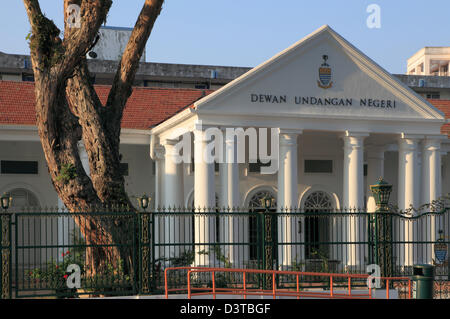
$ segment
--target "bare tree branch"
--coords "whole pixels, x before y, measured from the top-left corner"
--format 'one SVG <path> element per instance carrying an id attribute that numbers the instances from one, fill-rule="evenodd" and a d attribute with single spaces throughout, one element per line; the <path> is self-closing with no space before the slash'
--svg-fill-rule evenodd
<path id="1" fill-rule="evenodd" d="M 120 123 L 125 105 L 127 100 L 131 94 L 132 90 L 132 86 L 145 46 L 153 28 L 155 22 L 161 11 L 164 0 L 146 0 L 138 18 L 122 57 L 118 67 L 112 87 L 107 100 L 107 109 L 110 115 L 108 121 L 108 125 L 115 126 Z"/>

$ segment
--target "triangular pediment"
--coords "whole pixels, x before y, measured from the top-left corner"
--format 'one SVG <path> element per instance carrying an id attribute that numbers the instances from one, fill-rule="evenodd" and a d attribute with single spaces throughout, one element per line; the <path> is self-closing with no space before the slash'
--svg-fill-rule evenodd
<path id="1" fill-rule="evenodd" d="M 193 104 L 199 113 L 272 115 L 277 114 L 282 116 L 333 117 L 375 119 L 422 120 L 445 120 L 445 115 L 357 49 L 328 26 L 324 26 L 270 59 L 208 96 Z"/>

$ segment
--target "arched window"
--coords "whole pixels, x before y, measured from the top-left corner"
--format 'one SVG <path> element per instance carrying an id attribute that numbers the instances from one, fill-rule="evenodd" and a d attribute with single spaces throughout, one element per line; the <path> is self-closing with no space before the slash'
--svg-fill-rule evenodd
<path id="1" fill-rule="evenodd" d="M 326 213 L 331 211 L 333 207 L 333 202 L 330 196 L 326 192 L 320 191 L 314 191 L 304 200 L 304 209 L 305 213 L 312 214 L 307 216 L 305 219 L 305 242 L 306 246 L 305 253 L 307 259 L 314 259 L 329 255 L 329 246 L 320 243 L 328 242 L 329 234 L 329 217 Z"/>
<path id="2" fill-rule="evenodd" d="M 320 212 L 327 211 L 329 212 L 333 207 L 333 203 L 330 196 L 325 192 L 321 191 L 316 191 L 310 194 L 309 194 L 304 203 L 304 210 L 310 212 L 316 212 L 314 211 Z"/>
<path id="3" fill-rule="evenodd" d="M 13 199 L 11 205 L 11 210 L 14 211 L 19 211 L 24 208 L 29 207 L 36 207 L 40 206 L 37 197 L 30 191 L 26 189 L 22 188 L 16 188 L 8 192 L 11 196 Z"/>
<path id="4" fill-rule="evenodd" d="M 273 205 L 272 210 L 276 210 L 276 206 L 277 204 L 275 195 L 270 191 L 266 190 L 262 190 L 257 192 L 251 197 L 251 198 L 249 202 L 249 210 L 252 211 L 258 211 L 265 210 L 265 208 L 261 206 L 261 199 L 265 198 L 267 196 L 272 199 L 272 201 Z"/>

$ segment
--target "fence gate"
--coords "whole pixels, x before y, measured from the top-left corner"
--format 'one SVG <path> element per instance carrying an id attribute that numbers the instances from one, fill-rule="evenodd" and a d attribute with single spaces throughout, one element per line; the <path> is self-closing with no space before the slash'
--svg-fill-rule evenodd
<path id="1" fill-rule="evenodd" d="M 78 213 L 60 212 L 31 212 L 15 213 L 12 225 L 13 237 L 12 261 L 14 265 L 12 273 L 14 280 L 14 292 L 15 298 L 22 298 L 52 296 L 62 297 L 132 295 L 138 292 L 137 281 L 138 265 L 137 218 L 136 213 L 123 212 L 82 212 Z"/>
<path id="2" fill-rule="evenodd" d="M 92 212 L 88 213 L 44 212 L 0 213 L 0 298 L 11 298 L 53 296 L 60 297 L 77 297 L 81 295 L 105 296 L 162 293 L 164 286 L 164 270 L 169 267 L 186 267 L 199 266 L 269 270 L 287 270 L 331 273 L 345 272 L 366 273 L 367 264 L 379 264 L 382 276 L 412 276 L 414 264 L 433 264 L 435 269 L 435 298 L 450 298 L 450 211 L 430 212 L 414 216 L 408 216 L 391 213 L 304 212 L 240 211 L 217 211 L 210 212 L 176 211 L 132 212 Z M 273 283 L 272 276 L 253 274 L 246 279 L 249 286 L 270 289 Z M 217 274 L 217 287 L 234 287 L 243 281 L 238 274 Z M 73 274 L 67 268 L 75 264 L 81 272 L 81 288 L 73 289 L 67 286 L 67 277 Z M 187 270 L 178 272 L 170 277 L 169 288 L 185 287 Z M 302 278 L 302 283 L 307 287 L 316 287 L 329 285 L 320 278 Z M 274 283 L 279 287 L 291 287 L 293 278 L 280 276 Z M 198 288 L 211 281 L 207 275 L 197 274 L 195 278 Z M 354 236 L 345 236 L 353 225 Z"/>

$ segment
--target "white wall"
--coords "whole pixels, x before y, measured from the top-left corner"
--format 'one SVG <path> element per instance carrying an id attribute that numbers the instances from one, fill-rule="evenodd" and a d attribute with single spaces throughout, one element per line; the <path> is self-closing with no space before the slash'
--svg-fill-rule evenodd
<path id="1" fill-rule="evenodd" d="M 326 191 L 332 195 L 336 195 L 339 205 L 342 197 L 342 183 L 343 159 L 342 142 L 337 135 L 324 133 L 318 134 L 307 133 L 299 136 L 298 141 L 298 183 L 299 195 L 298 202 L 300 203 L 301 197 L 311 186 Z M 0 194 L 15 188 L 24 188 L 35 194 L 41 206 L 57 206 L 57 196 L 51 183 L 43 153 L 39 142 L 2 142 L 0 144 L 0 160 L 26 160 L 39 161 L 38 175 L 0 174 Z M 154 198 L 155 186 L 155 178 L 149 153 L 149 145 L 121 145 L 122 163 L 129 163 L 129 176 L 125 177 L 126 189 L 133 203 L 137 204 L 135 197 L 146 193 Z M 277 175 L 264 175 L 249 172 L 246 164 L 239 164 L 240 198 L 241 207 L 245 204 L 246 196 L 250 191 L 259 187 L 268 186 L 277 189 Z M 390 202 L 395 204 L 397 199 L 398 161 L 398 152 L 385 152 L 385 173 L 383 177 L 394 186 Z M 304 159 L 333 159 L 333 174 L 311 173 L 304 173 Z M 450 155 L 445 155 L 442 159 L 443 171 L 442 188 L 442 194 L 450 193 Z M 194 177 L 193 172 L 189 172 L 188 165 L 185 165 L 184 192 L 185 203 L 190 206 L 189 200 L 194 187 Z M 220 194 L 221 187 L 218 173 L 217 171 L 215 177 L 216 187 L 216 193 Z"/>
<path id="2" fill-rule="evenodd" d="M 327 134 L 325 133 L 320 134 L 310 133 L 304 135 L 300 135 L 298 139 L 298 188 L 299 192 L 298 203 L 300 203 L 301 197 L 311 186 L 326 191 L 332 196 L 337 196 L 338 200 L 338 206 L 340 206 L 340 200 L 342 193 L 343 143 L 337 135 L 332 133 Z M 262 175 L 258 173 L 249 172 L 246 164 L 239 164 L 239 169 L 240 205 L 243 206 L 247 204 L 249 194 L 256 188 L 269 186 L 277 190 L 277 174 L 271 175 Z M 333 160 L 333 173 L 304 173 L 304 159 L 329 160 Z M 189 206 L 194 186 L 194 177 L 193 173 L 189 173 L 188 165 L 185 165 L 185 172 L 184 185 L 185 203 Z M 221 187 L 218 172 L 216 172 L 215 177 L 216 193 L 220 194 Z"/>
<path id="3" fill-rule="evenodd" d="M 141 196 L 145 193 L 146 195 L 151 196 L 153 202 L 154 196 L 154 187 L 155 189 L 154 177 L 152 167 L 152 161 L 149 154 L 149 145 L 127 145 L 122 144 L 120 147 L 120 152 L 122 155 L 122 163 L 128 163 L 129 175 L 125 177 L 125 188 L 134 206 L 137 207 L 137 201 L 135 196 Z"/>
<path id="4" fill-rule="evenodd" d="M 57 196 L 50 179 L 46 163 L 40 142 L 18 142 L 14 141 L 8 142 L 0 141 L 0 160 L 38 161 L 38 175 L 8 174 L 0 174 L 0 190 L 1 194 L 16 188 L 24 188 L 33 193 L 37 198 L 41 206 L 57 206 Z"/>
<path id="5" fill-rule="evenodd" d="M 46 162 L 41 146 L 40 142 L 6 142 L 0 141 L 0 160 L 38 161 L 38 175 L 9 174 L 0 174 L 0 192 L 2 194 L 15 188 L 24 188 L 35 194 L 38 199 L 41 206 L 49 206 L 56 207 L 58 204 L 58 198 L 50 179 Z M 129 163 L 129 176 L 125 177 L 126 190 L 130 196 L 139 196 L 143 194 L 154 195 L 154 177 L 152 173 L 152 163 L 149 154 L 149 146 L 145 145 L 121 145 L 122 163 Z M 137 205 L 137 201 L 131 197 L 133 204 Z"/>

